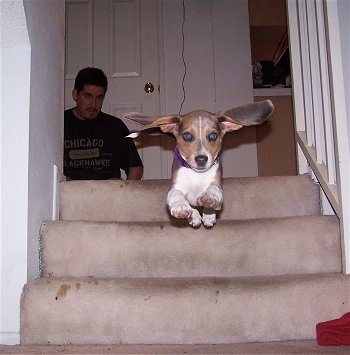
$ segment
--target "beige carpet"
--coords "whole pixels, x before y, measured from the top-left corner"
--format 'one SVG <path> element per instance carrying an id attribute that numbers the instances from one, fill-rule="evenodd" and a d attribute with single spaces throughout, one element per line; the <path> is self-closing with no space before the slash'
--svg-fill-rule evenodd
<path id="1" fill-rule="evenodd" d="M 259 343 L 237 344 L 199 345 L 99 345 L 91 346 L 85 345 L 47 346 L 24 346 L 16 345 L 12 346 L 0 345 L 0 354 L 274 354 L 350 354 L 350 346 L 332 346 L 330 347 L 318 346 L 314 340 L 308 341 L 297 341 L 279 342 Z"/>
<path id="2" fill-rule="evenodd" d="M 315 338 L 315 327 L 318 322 L 337 318 L 350 310 L 350 279 L 340 273 L 341 263 L 339 222 L 335 216 L 320 216 L 319 189 L 308 176 L 295 177 L 244 178 L 224 180 L 225 204 L 216 226 L 210 230 L 174 224 L 165 209 L 166 182 L 155 181 L 139 182 L 109 182 L 63 183 L 61 187 L 60 206 L 60 221 L 44 223 L 41 232 L 41 269 L 43 277 L 30 281 L 24 286 L 21 302 L 21 344 L 27 346 L 18 349 L 19 353 L 105 353 L 222 353 L 242 354 L 332 353 L 333 348 L 318 348 L 314 341 L 304 341 Z M 334 348 L 335 353 L 350 353 L 349 348 Z M 112 346 L 108 344 L 150 344 L 142 346 Z M 69 344 L 86 344 L 83 346 L 73 346 Z"/>

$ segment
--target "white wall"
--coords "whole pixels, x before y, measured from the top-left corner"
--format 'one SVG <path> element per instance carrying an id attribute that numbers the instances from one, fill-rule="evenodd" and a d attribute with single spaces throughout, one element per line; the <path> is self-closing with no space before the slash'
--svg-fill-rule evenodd
<path id="1" fill-rule="evenodd" d="M 184 82 L 186 99 L 181 110 L 181 114 L 198 109 L 204 109 L 214 112 L 253 102 L 253 92 L 251 74 L 251 57 L 249 31 L 248 0 L 186 0 L 185 4 L 184 47 L 184 57 L 186 65 L 186 76 Z M 182 31 L 183 15 L 182 0 L 163 1 L 163 25 L 164 31 L 163 44 L 164 50 L 165 102 L 162 108 L 164 114 L 174 114 L 179 113 L 183 97 L 182 84 L 184 69 L 182 57 Z M 258 172 L 255 128 L 251 127 L 226 135 L 224 140 L 222 158 L 224 169 L 224 176 L 256 176 Z"/>
<path id="2" fill-rule="evenodd" d="M 64 86 L 64 53 L 65 47 L 64 38 L 65 16 L 64 10 L 65 6 L 64 0 L 24 0 L 25 10 L 32 53 L 31 70 L 30 122 L 29 141 L 29 174 L 28 179 L 29 193 L 28 230 L 28 280 L 38 277 L 39 257 L 38 236 L 40 226 L 43 220 L 50 220 L 52 216 L 53 165 L 57 166 L 59 171 L 62 172 L 63 156 L 63 108 Z"/>
<path id="3" fill-rule="evenodd" d="M 349 144 L 350 140 L 350 68 L 349 70 L 350 52 L 349 36 L 350 26 L 349 22 L 350 14 L 350 2 L 347 0 L 338 0 L 338 12 L 341 48 L 342 63 L 345 103 L 345 116 L 339 119 L 344 119 L 345 123 L 338 122 L 343 127 L 347 127 L 348 139 L 342 138 L 343 143 L 338 140 L 338 144 L 342 147 L 339 152 L 340 159 L 339 170 L 341 188 L 342 222 L 341 224 L 342 228 L 343 241 L 342 245 L 343 255 L 343 271 L 350 275 L 350 192 L 350 148 Z"/>
<path id="4" fill-rule="evenodd" d="M 19 303 L 22 287 L 27 280 L 39 276 L 39 232 L 41 221 L 52 219 L 53 164 L 62 170 L 63 102 L 64 32 L 64 0 L 6 0 L 0 2 L 1 14 L 1 50 L 2 89 L 1 96 L 1 144 L 0 148 L 1 178 L 1 209 L 0 286 L 1 290 L 0 309 L 0 344 L 17 343 L 19 339 Z"/>
<path id="5" fill-rule="evenodd" d="M 30 47 L 22 1 L 4 1 L 0 3 L 1 9 L 1 134 L 0 156 L 1 160 L 1 199 L 0 272 L 0 286 L 1 290 L 0 307 L 0 342 L 5 343 L 15 341 L 17 336 L 19 321 L 19 307 L 20 293 L 27 276 L 27 249 L 28 169 L 29 117 L 30 71 Z"/>
<path id="6" fill-rule="evenodd" d="M 340 29 L 340 33 L 342 49 L 342 56 L 344 79 L 345 90 L 346 102 L 346 107 L 348 122 L 348 128 L 349 142 L 350 140 L 350 69 L 348 64 L 350 63 L 350 51 L 349 38 L 348 36 L 350 32 L 350 2 L 347 0 L 339 0 L 338 11 L 339 15 Z"/>

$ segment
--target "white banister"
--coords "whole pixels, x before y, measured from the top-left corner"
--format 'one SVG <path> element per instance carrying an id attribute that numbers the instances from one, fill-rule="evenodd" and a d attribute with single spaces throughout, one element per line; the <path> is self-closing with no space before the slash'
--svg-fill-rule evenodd
<path id="1" fill-rule="evenodd" d="M 335 166 L 336 168 L 334 145 L 334 138 L 332 119 L 330 95 L 329 75 L 328 66 L 328 59 L 326 43 L 325 28 L 323 4 L 321 1 L 317 1 L 316 4 L 317 30 L 318 35 L 320 70 L 322 95 L 322 99 L 324 119 L 325 138 L 326 162 L 329 184 L 336 184 L 336 173 Z"/>
<path id="2" fill-rule="evenodd" d="M 349 135 L 345 96 L 345 86 L 343 74 L 342 51 L 343 50 L 340 36 L 338 12 L 338 0 L 287 0 L 289 35 L 293 84 L 293 96 L 296 127 L 296 137 L 298 145 L 299 173 L 305 173 L 305 164 L 310 167 L 338 217 L 341 225 L 343 261 L 343 272 L 350 275 L 350 158 Z"/>

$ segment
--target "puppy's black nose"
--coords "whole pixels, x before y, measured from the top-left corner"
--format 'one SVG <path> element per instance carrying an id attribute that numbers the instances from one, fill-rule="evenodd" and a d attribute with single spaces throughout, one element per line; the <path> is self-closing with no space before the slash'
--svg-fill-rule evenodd
<path id="1" fill-rule="evenodd" d="M 207 164 L 208 158 L 208 157 L 204 155 L 199 155 L 195 157 L 195 160 L 199 167 L 200 166 L 205 166 L 206 162 Z"/>

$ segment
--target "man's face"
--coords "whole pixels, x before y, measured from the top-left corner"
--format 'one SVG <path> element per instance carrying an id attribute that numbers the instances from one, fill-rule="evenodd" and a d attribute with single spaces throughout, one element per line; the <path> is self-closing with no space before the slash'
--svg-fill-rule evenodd
<path id="1" fill-rule="evenodd" d="M 76 103 L 75 113 L 78 118 L 85 119 L 92 119 L 96 118 L 100 111 L 101 111 L 105 95 L 105 92 L 103 87 L 96 86 L 92 85 L 84 85 L 83 90 L 78 93 L 75 88 L 72 93 L 73 99 Z"/>

